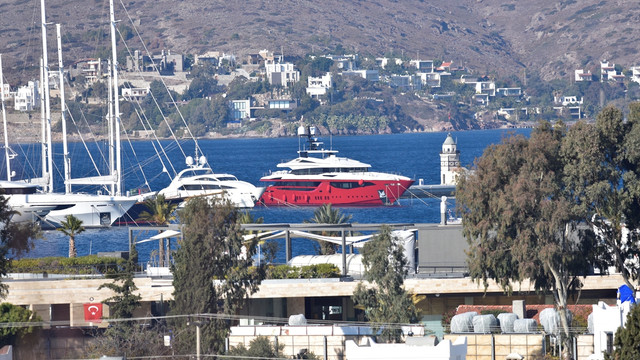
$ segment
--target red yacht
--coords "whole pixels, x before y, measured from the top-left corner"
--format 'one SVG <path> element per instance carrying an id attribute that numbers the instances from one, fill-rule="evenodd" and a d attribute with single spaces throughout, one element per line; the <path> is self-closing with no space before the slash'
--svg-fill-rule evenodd
<path id="1" fill-rule="evenodd" d="M 372 206 L 394 204 L 414 181 L 403 176 L 386 173 L 368 171 L 371 165 L 347 158 L 337 156 L 338 151 L 324 149 L 323 144 L 315 137 L 316 127 L 299 126 L 298 135 L 301 143 L 304 137 L 307 141 L 306 146 L 301 144 L 298 150 L 299 157 L 290 161 L 278 164 L 277 167 L 288 169 L 275 172 L 261 178 L 263 182 L 271 183 L 262 194 L 260 201 L 266 206 L 281 205 L 317 206 L 329 203 L 342 206 Z"/>

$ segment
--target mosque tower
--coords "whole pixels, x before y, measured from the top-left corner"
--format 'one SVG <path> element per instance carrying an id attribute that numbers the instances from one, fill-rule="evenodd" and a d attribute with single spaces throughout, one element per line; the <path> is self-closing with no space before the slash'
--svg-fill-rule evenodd
<path id="1" fill-rule="evenodd" d="M 442 146 L 442 150 L 440 154 L 441 166 L 441 185 L 456 185 L 456 178 L 460 169 L 460 153 L 457 149 L 457 144 L 449 132 Z"/>

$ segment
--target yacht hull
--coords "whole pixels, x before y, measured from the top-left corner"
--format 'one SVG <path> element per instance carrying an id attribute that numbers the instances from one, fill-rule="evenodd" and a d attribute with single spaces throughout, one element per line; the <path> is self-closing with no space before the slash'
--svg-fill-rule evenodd
<path id="1" fill-rule="evenodd" d="M 299 206 L 320 206 L 329 203 L 336 206 L 377 206 L 394 204 L 413 182 L 413 180 L 398 179 L 378 180 L 343 181 L 335 179 L 319 181 L 313 178 L 312 180 L 299 180 L 295 182 L 302 184 L 310 183 L 318 186 L 291 186 L 291 181 L 276 182 L 272 185 L 268 186 L 262 196 L 260 201 L 263 205 L 270 206 L 292 205 Z"/>

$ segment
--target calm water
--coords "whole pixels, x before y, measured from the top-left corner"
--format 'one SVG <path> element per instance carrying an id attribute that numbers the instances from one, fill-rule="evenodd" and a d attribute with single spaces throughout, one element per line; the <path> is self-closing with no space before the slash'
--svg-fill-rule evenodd
<path id="1" fill-rule="evenodd" d="M 349 157 L 371 164 L 373 171 L 398 173 L 416 179 L 424 179 L 425 184 L 439 184 L 439 153 L 447 133 L 418 133 L 366 136 L 324 137 L 325 147 L 331 147 L 340 151 L 339 155 Z M 258 185 L 260 178 L 271 170 L 277 170 L 276 164 L 297 157 L 298 138 L 276 138 L 272 139 L 235 139 L 201 140 L 200 145 L 215 171 L 231 173 L 241 179 Z M 163 172 L 163 164 L 158 158 L 150 141 L 137 141 L 132 143 L 135 155 L 129 145 L 124 146 L 123 163 L 125 178 L 125 188 L 133 191 L 148 184 L 154 192 L 168 185 L 173 171 L 168 162 L 163 161 L 167 172 Z M 439 222 L 439 199 L 402 199 L 399 206 L 367 208 L 342 208 L 343 213 L 352 215 L 352 221 L 360 223 L 428 223 Z M 463 131 L 451 133 L 457 141 L 463 166 L 470 167 L 476 157 L 480 156 L 488 145 L 500 142 L 502 138 L 512 132 L 528 134 L 529 130 L 499 130 Z M 128 232 L 126 228 L 89 229 L 77 237 L 78 255 L 84 255 L 101 251 L 125 251 L 128 247 Z M 265 223 L 299 223 L 313 216 L 314 208 L 258 207 L 251 211 L 255 218 L 262 217 Z M 35 250 L 30 253 L 29 257 L 54 256 L 66 256 L 68 252 L 68 239 L 58 231 L 46 231 L 44 239 L 37 242 Z M 13 148 L 20 156 L 11 163 L 18 179 L 29 177 L 38 166 L 38 150 L 35 145 L 21 145 Z M 92 163 L 81 143 L 72 143 L 70 147 L 74 177 L 94 175 Z M 164 141 L 176 172 L 184 168 L 184 157 L 174 144 Z M 296 241 L 293 250 L 294 255 L 313 253 L 311 241 L 301 239 Z M 95 163 L 102 163 L 106 144 L 89 144 Z M 140 261 L 146 261 L 157 242 L 139 244 Z M 56 144 L 56 164 L 62 164 L 62 144 Z M 187 155 L 194 155 L 193 144 L 186 142 L 183 146 Z M 139 233 L 138 240 L 153 235 Z M 61 172 L 58 169 L 59 184 L 62 191 Z M 4 178 L 7 169 L 1 168 L 0 175 Z M 36 158 L 31 163 L 25 158 Z M 285 259 L 283 254 L 278 260 Z M 96 190 L 84 189 L 89 192 Z"/>

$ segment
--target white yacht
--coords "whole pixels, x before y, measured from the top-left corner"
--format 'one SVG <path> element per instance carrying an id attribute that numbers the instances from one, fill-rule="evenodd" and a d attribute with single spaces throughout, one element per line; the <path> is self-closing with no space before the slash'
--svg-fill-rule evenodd
<path id="1" fill-rule="evenodd" d="M 19 212 L 11 217 L 11 221 L 20 222 L 31 221 L 37 222 L 43 220 L 46 215 L 52 210 L 57 209 L 61 209 L 65 207 L 72 207 L 73 203 L 61 204 L 48 204 L 33 200 L 39 196 L 37 185 L 29 184 L 17 181 L 0 181 L 0 190 L 4 196 L 8 199 L 7 203 L 11 210 Z"/>
<path id="2" fill-rule="evenodd" d="M 257 187 L 245 181 L 238 180 L 236 176 L 230 174 L 214 173 L 212 169 L 206 165 L 207 162 L 205 156 L 200 156 L 197 165 L 190 155 L 186 160 L 188 167 L 180 172 L 167 187 L 158 192 L 158 194 L 164 195 L 167 200 L 173 202 L 182 202 L 189 198 L 202 196 L 213 197 L 220 199 L 228 200 L 235 206 L 241 208 L 252 208 L 261 196 L 264 189 L 263 187 Z"/>

